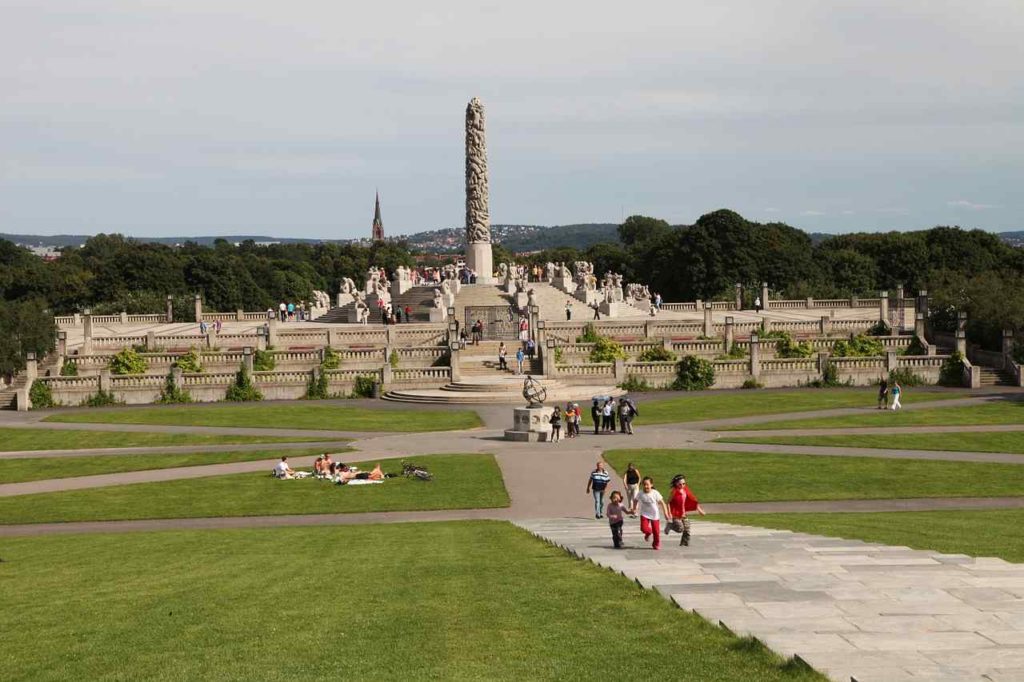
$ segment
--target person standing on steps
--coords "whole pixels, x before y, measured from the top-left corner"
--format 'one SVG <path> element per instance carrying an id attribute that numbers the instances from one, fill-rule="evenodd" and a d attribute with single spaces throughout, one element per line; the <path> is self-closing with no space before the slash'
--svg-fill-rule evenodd
<path id="1" fill-rule="evenodd" d="M 635 518 L 636 514 L 634 510 L 636 503 L 636 498 L 639 492 L 641 478 L 641 474 L 632 462 L 630 462 L 623 477 L 623 481 L 626 491 L 626 506 L 630 511 L 631 516 Z"/>
<path id="2" fill-rule="evenodd" d="M 572 304 L 570 300 L 567 300 L 565 306 L 566 321 L 571 321 L 572 317 Z"/>
<path id="3" fill-rule="evenodd" d="M 523 372 L 523 365 L 525 357 L 522 348 L 518 348 L 516 353 L 517 369 L 517 374 L 522 376 Z"/>
<path id="4" fill-rule="evenodd" d="M 595 518 L 599 519 L 603 517 L 604 503 L 604 492 L 610 482 L 610 476 L 605 469 L 603 461 L 598 460 L 595 469 L 589 476 L 586 490 L 588 494 L 592 494 L 594 501 Z"/>
<path id="5" fill-rule="evenodd" d="M 507 350 L 505 345 L 503 341 L 499 343 L 498 354 L 499 370 L 504 371 L 508 369 L 506 360 Z"/>
<path id="6" fill-rule="evenodd" d="M 903 408 L 900 402 L 902 393 L 902 388 L 898 382 L 894 381 L 892 385 L 891 392 L 892 399 L 891 410 L 895 411 Z"/>

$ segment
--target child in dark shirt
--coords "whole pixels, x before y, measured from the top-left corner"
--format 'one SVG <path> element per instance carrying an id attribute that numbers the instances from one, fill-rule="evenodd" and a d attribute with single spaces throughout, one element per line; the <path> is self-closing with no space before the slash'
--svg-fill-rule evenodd
<path id="1" fill-rule="evenodd" d="M 610 496 L 606 512 L 611 530 L 614 547 L 618 549 L 622 548 L 622 531 L 626 509 L 622 506 L 623 496 L 619 491 L 613 491 Z"/>

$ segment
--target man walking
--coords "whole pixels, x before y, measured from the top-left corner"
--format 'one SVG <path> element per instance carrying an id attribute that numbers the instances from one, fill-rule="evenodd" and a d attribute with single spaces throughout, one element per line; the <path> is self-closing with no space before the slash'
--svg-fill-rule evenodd
<path id="1" fill-rule="evenodd" d="M 598 399 L 596 398 L 592 400 L 591 414 L 594 426 L 594 435 L 598 435 L 600 431 L 602 419 L 602 409 Z"/>
<path id="2" fill-rule="evenodd" d="M 603 502 L 605 489 L 610 481 L 610 476 L 605 469 L 603 461 L 597 461 L 595 470 L 590 474 L 587 485 L 587 493 L 593 495 L 595 512 L 595 518 L 599 519 L 603 517 L 603 512 L 604 506 Z"/>

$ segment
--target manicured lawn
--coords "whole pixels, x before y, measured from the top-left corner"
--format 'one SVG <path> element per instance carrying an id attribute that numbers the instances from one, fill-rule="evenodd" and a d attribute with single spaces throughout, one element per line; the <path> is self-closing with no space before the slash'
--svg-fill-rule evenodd
<path id="1" fill-rule="evenodd" d="M 724 522 L 791 530 L 887 544 L 980 556 L 996 556 L 1012 562 L 1024 562 L 1024 543 L 1020 531 L 1024 521 L 1024 510 L 1020 509 L 1002 510 L 875 513 L 737 514 L 715 515 L 714 520 Z"/>
<path id="2" fill-rule="evenodd" d="M 322 454 L 323 450 L 299 450 L 273 450 L 199 453 L 127 455 L 107 455 L 103 456 L 0 459 L 0 483 L 14 483 L 48 479 L 76 477 L 134 471 L 205 465 L 233 462 L 265 460 L 277 460 L 283 455 L 294 457 Z M 330 452 L 349 452 L 351 448 L 332 448 Z"/>
<path id="3" fill-rule="evenodd" d="M 735 437 L 718 439 L 723 442 L 848 447 L 887 449 L 993 452 L 1024 454 L 1024 431 L 1018 432 L 987 432 L 931 433 L 796 436 Z"/>
<path id="4" fill-rule="evenodd" d="M 1020 496 L 1024 494 L 1024 465 L 851 457 L 829 457 L 804 455 L 716 452 L 680 450 L 618 450 L 606 452 L 604 456 L 618 472 L 624 472 L 628 462 L 633 462 L 644 476 L 652 476 L 658 489 L 667 496 L 671 479 L 677 473 L 686 474 L 690 489 L 704 502 L 754 502 L 758 501 Z M 613 487 L 622 488 L 621 481 Z"/>
<path id="5" fill-rule="evenodd" d="M 729 430 L 754 430 L 812 428 L 833 428 L 899 426 L 1016 424 L 1024 424 L 1024 401 L 999 400 L 980 405 L 953 407 L 939 407 L 897 412 L 878 410 L 868 410 L 862 414 L 834 417 L 778 421 L 729 427 Z"/>
<path id="6" fill-rule="evenodd" d="M 824 680 L 819 675 L 742 641 L 621 576 L 580 561 L 504 522 L 445 523 L 17 538 L 5 541 L 0 583 L 0 631 L 5 632 L 0 662 L 6 680 L 156 679 L 161 680 L 595 680 L 644 679 L 737 680 Z"/>
<path id="7" fill-rule="evenodd" d="M 509 500 L 498 465 L 490 453 L 417 456 L 412 461 L 426 465 L 435 477 L 431 482 L 402 478 L 390 479 L 379 485 L 337 486 L 327 481 L 309 479 L 281 481 L 263 473 L 236 474 L 194 479 L 134 484 L 91 489 L 0 498 L 0 524 L 69 521 L 365 512 L 507 507 Z M 384 472 L 400 472 L 401 460 L 382 460 Z M 370 470 L 376 462 L 358 462 L 361 469 Z"/>
<path id="8" fill-rule="evenodd" d="M 156 433 L 15 428 L 0 428 L 0 451 L 76 449 L 200 445 L 293 442 L 315 440 L 311 437 L 286 437 L 196 434 L 192 433 Z"/>
<path id="9" fill-rule="evenodd" d="M 689 395 L 646 402 L 640 400 L 637 424 L 688 422 L 750 416 L 840 408 L 873 406 L 876 396 L 875 388 L 805 389 L 787 391 L 742 391 Z M 904 403 L 951 399 L 963 397 L 964 393 L 955 391 L 936 391 L 932 392 L 916 392 L 907 396 Z"/>
<path id="10" fill-rule="evenodd" d="M 158 424 L 196 426 L 308 429 L 351 431 L 380 431 L 403 432 L 456 430 L 476 427 L 482 425 L 476 412 L 465 410 L 416 410 L 376 409 L 332 404 L 328 405 L 301 403 L 282 405 L 221 405 L 205 407 L 170 407 L 56 412 L 45 421 L 85 423 Z"/>

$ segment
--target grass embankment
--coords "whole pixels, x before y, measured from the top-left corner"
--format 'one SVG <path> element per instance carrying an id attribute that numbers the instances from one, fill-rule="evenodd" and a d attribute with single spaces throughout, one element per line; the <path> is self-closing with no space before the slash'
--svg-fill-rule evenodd
<path id="1" fill-rule="evenodd" d="M 5 541 L 0 588 L 0 630 L 6 634 L 0 661 L 6 679 L 204 679 L 542 680 L 635 678 L 638 664 L 648 679 L 741 680 L 824 680 L 801 666 L 787 665 L 768 651 L 754 647 L 618 575 L 573 558 L 504 522 L 447 523 L 19 538 Z"/>
<path id="2" fill-rule="evenodd" d="M 283 454 L 293 458 L 322 454 L 323 449 L 297 449 L 293 450 L 270 450 L 169 454 L 111 455 L 80 457 L 51 457 L 8 459 L 0 459 L 0 483 L 12 483 L 138 471 L 197 466 L 235 462 L 266 460 L 277 461 Z M 332 448 L 331 453 L 349 452 L 351 448 Z M 268 463 L 268 471 L 273 467 Z"/>
<path id="3" fill-rule="evenodd" d="M 405 432 L 458 430 L 481 426 L 481 421 L 475 412 L 467 410 L 376 409 L 334 404 L 323 405 L 301 403 L 297 404 L 253 405 L 226 405 L 121 409 L 57 412 L 44 421 L 72 423 L 149 424 L 196 426 L 299 429 L 374 432 L 378 431 Z"/>
<path id="4" fill-rule="evenodd" d="M 869 410 L 862 414 L 820 418 L 777 421 L 729 427 L 729 430 L 758 430 L 870 427 L 937 426 L 1018 424 L 1024 423 L 1024 401 L 997 400 L 980 405 L 927 408 L 910 411 Z"/>
<path id="5" fill-rule="evenodd" d="M 309 436 L 297 437 L 228 435 L 219 435 L 188 433 L 161 433 L 13 428 L 0 428 L 0 451 L 112 448 L 205 445 L 293 442 L 315 440 Z"/>
<path id="6" fill-rule="evenodd" d="M 401 477 L 387 480 L 381 485 L 337 486 L 321 479 L 278 480 L 266 473 L 234 474 L 204 478 L 124 485 L 63 492 L 34 494 L 0 498 L 0 523 L 7 524 L 104 520 L 373 512 L 507 507 L 509 500 L 498 465 L 490 453 L 414 456 L 413 461 L 427 466 L 435 478 L 429 482 Z M 400 460 L 382 460 L 384 472 L 401 472 Z M 375 461 L 355 463 L 365 470 L 372 469 Z"/>
<path id="7" fill-rule="evenodd" d="M 714 520 L 719 521 L 825 535 L 951 553 L 1000 557 L 1011 562 L 1024 562 L 1024 542 L 1019 531 L 1024 523 L 1024 509 L 1004 510 L 872 513 L 730 514 L 715 515 Z"/>
<path id="8" fill-rule="evenodd" d="M 745 502 L 811 500 L 890 499 L 945 497 L 995 497 L 1024 495 L 1024 469 L 1022 465 L 1008 464 L 804 455 L 719 452 L 679 450 L 612 450 L 603 455 L 618 472 L 624 472 L 628 462 L 633 462 L 644 476 L 652 476 L 663 495 L 667 493 L 671 478 L 678 473 L 685 474 L 694 493 L 704 502 Z"/>
<path id="9" fill-rule="evenodd" d="M 1016 454 L 1024 454 L 1024 431 L 1016 432 L 982 432 L 928 433 L 797 436 L 731 437 L 716 439 L 720 442 L 841 447 L 899 450 L 929 450 L 975 452 L 992 452 Z"/>
<path id="10" fill-rule="evenodd" d="M 823 389 L 804 389 L 789 391 L 754 391 L 707 393 L 640 402 L 637 424 L 649 424 L 699 421 L 829 409 L 874 406 L 876 397 L 876 389 L 868 388 Z M 905 404 L 929 401 L 954 399 L 965 396 L 961 391 L 936 390 L 927 392 L 915 392 L 904 399 Z"/>

